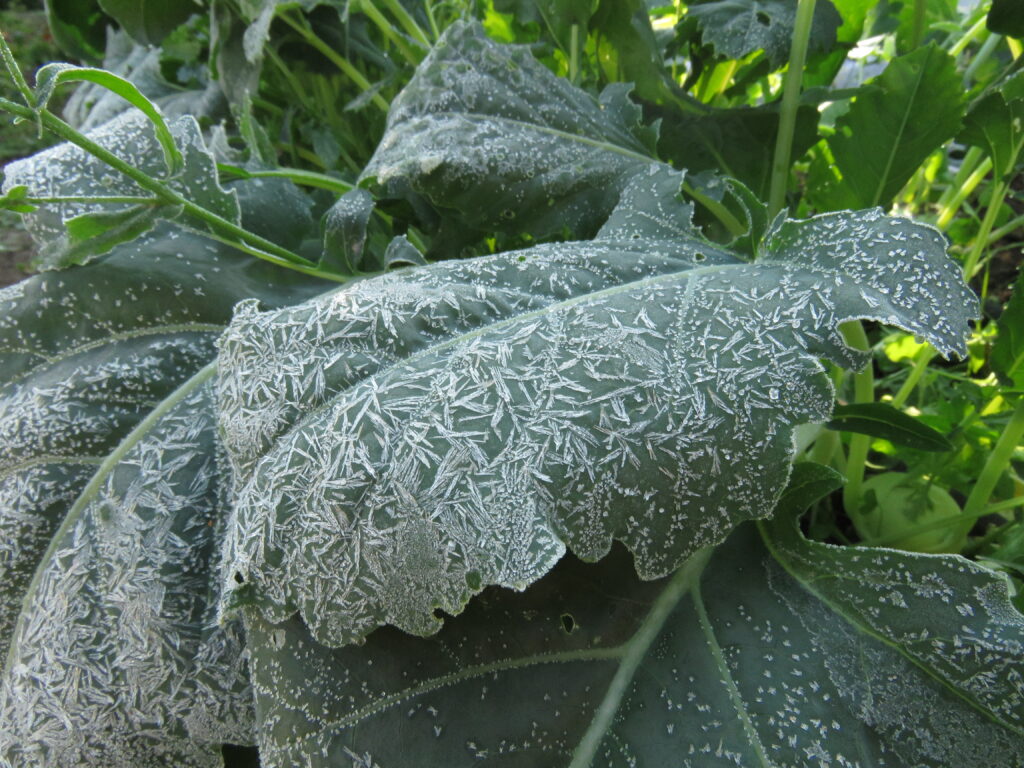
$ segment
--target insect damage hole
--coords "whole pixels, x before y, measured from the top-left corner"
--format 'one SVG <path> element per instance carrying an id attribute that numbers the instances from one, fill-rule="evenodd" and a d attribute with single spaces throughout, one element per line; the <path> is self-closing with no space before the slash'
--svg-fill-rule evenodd
<path id="1" fill-rule="evenodd" d="M 560 620 L 563 631 L 567 634 L 571 634 L 578 630 L 578 626 L 572 614 L 568 613 L 564 613 L 560 615 Z"/>

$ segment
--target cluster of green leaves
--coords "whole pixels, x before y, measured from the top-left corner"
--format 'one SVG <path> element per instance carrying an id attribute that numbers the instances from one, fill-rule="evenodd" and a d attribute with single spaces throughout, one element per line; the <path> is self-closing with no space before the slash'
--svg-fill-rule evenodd
<path id="1" fill-rule="evenodd" d="M 3 207 L 19 212 L 39 246 L 38 274 L 0 294 L 0 766 L 435 765 L 848 765 L 1016 767 L 1024 763 L 1024 528 L 1016 456 L 1024 431 L 1024 292 L 1009 292 L 1020 221 L 1015 181 L 1024 139 L 1024 60 L 1013 16 L 999 0 L 962 14 L 945 0 L 704 0 L 660 6 L 629 0 L 87 2 L 52 0 L 46 8 L 53 37 L 77 63 L 45 66 L 29 84 L 1 45 L 12 87 L 0 108 L 64 141 L 4 168 Z M 60 119 L 49 105 L 57 88 L 79 82 Z"/>

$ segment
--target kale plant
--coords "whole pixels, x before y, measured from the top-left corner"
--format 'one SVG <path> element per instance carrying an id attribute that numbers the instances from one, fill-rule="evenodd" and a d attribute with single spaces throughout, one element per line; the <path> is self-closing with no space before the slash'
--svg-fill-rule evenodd
<path id="1" fill-rule="evenodd" d="M 1003 525 L 966 545 L 975 520 L 1020 506 L 1000 500 L 1024 416 L 1018 404 L 986 451 L 962 510 L 948 464 L 930 465 L 965 435 L 901 409 L 934 356 L 964 359 L 980 303 L 965 281 L 981 263 L 983 245 L 956 263 L 940 226 L 886 213 L 924 161 L 958 130 L 965 105 L 955 95 L 923 130 L 892 126 L 920 99 L 906 73 L 948 84 L 954 63 L 934 42 L 892 59 L 797 169 L 820 184 L 798 196 L 805 215 L 787 215 L 792 153 L 802 155 L 800 88 L 806 55 L 819 73 L 866 29 L 863 13 L 801 3 L 699 2 L 660 40 L 642 3 L 498 3 L 472 9 L 369 2 L 325 20 L 321 4 L 240 3 L 224 15 L 151 14 L 111 2 L 99 6 L 125 30 L 110 35 L 107 67 L 48 65 L 29 86 L 3 45 L 8 72 L 24 100 L 0 106 L 65 141 L 5 168 L 3 205 L 20 212 L 39 245 L 38 273 L 0 292 L 0 716 L 0 766 L 455 766 L 1018 766 L 1024 763 L 1024 632 Z M 350 172 L 283 166 L 259 112 L 267 60 L 286 78 L 295 35 L 363 86 L 350 111 L 376 141 L 319 133 L 310 143 Z M 709 135 L 759 125 L 765 109 L 702 106 L 683 86 L 714 100 L 729 90 L 707 73 L 745 58 L 768 73 L 788 64 L 776 113 L 775 172 L 758 171 L 765 141 L 735 148 L 735 176 L 706 166 Z M 977 101 L 963 133 L 999 164 L 994 194 L 1006 196 L 1021 146 L 1019 77 Z M 918 346 L 908 391 L 876 403 L 866 324 L 891 327 Z M 1003 313 L 991 365 L 1012 405 L 1021 374 L 1024 308 L 1015 298 Z M 158 60 L 174 60 L 200 32 L 216 38 L 191 90 L 167 93 Z M 69 80 L 87 83 L 67 108 L 71 125 L 45 107 L 54 89 Z M 50 22 L 84 52 L 91 44 L 54 4 Z M 703 69 L 673 75 L 670 50 L 688 50 Z M 864 466 L 894 445 L 907 447 L 903 464 Z M 293 77 L 299 104 L 287 125 L 304 130 L 302 81 Z M 535 33 L 534 48 L 495 40 L 524 33 Z M 859 129 L 869 108 L 879 124 Z"/>

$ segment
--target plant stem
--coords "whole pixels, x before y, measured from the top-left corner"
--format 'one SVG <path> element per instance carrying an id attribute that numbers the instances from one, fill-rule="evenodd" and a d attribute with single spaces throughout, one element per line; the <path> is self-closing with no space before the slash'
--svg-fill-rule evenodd
<path id="1" fill-rule="evenodd" d="M 579 24 L 572 24 L 570 28 L 570 45 L 569 68 L 569 81 L 575 84 L 578 80 L 579 64 Z"/>
<path id="2" fill-rule="evenodd" d="M 278 17 L 293 29 L 310 45 L 331 61 L 363 91 L 369 91 L 373 87 L 363 74 L 346 59 L 335 51 L 309 28 L 304 19 L 302 23 L 295 21 L 288 12 L 281 13 Z M 386 114 L 389 109 L 389 104 L 379 93 L 374 93 L 370 100 Z"/>
<path id="3" fill-rule="evenodd" d="M 997 181 L 992 187 L 989 203 L 979 231 L 973 240 L 971 249 L 964 263 L 963 271 L 966 279 L 970 280 L 977 270 L 983 254 L 987 248 L 990 234 L 1003 203 L 1008 187 L 1005 182 Z"/>
<path id="4" fill-rule="evenodd" d="M 950 55 L 954 58 L 958 57 L 966 48 L 977 35 L 985 31 L 986 20 L 987 16 L 983 14 L 964 34 L 949 50 Z M 982 10 L 983 6 L 979 4 L 978 8 Z"/>
<path id="5" fill-rule="evenodd" d="M 428 49 L 431 47 L 431 41 L 427 35 L 398 0 L 382 0 L 384 5 L 398 21 L 408 35 Z"/>
<path id="6" fill-rule="evenodd" d="M 978 515 L 987 504 L 997 482 L 1008 464 L 1013 453 L 1024 434 L 1024 398 L 1021 398 L 986 462 L 965 504 L 963 511 L 964 516 Z"/>
<path id="7" fill-rule="evenodd" d="M 869 435 L 853 434 L 850 439 L 846 472 L 847 481 L 843 491 L 843 502 L 848 515 L 853 516 L 859 514 L 865 465 L 871 440 Z M 854 375 L 854 403 L 869 403 L 874 401 L 872 361 L 869 359 L 864 369 Z M 846 341 L 852 348 L 865 351 L 871 351 L 862 325 L 858 320 L 842 323 L 841 330 Z"/>
<path id="8" fill-rule="evenodd" d="M 35 105 L 35 98 L 28 84 L 7 43 L 5 35 L 2 29 L 0 29 L 0 54 L 5 68 L 20 94 L 25 101 L 25 106 L 32 107 Z"/>
<path id="9" fill-rule="evenodd" d="M 935 225 L 940 229 L 945 230 L 959 210 L 966 199 L 970 196 L 992 168 L 992 159 L 987 157 L 961 183 L 959 179 L 959 173 L 953 183 L 954 190 L 948 201 L 943 206 L 940 199 L 940 214 Z"/>
<path id="10" fill-rule="evenodd" d="M 912 27 L 910 43 L 910 48 L 915 49 L 921 45 L 924 34 L 927 4 L 927 0 L 914 0 Z"/>
<path id="11" fill-rule="evenodd" d="M 717 218 L 726 228 L 730 235 L 738 237 L 746 233 L 746 228 L 723 204 L 705 195 L 687 183 L 683 181 L 682 190 L 703 206 Z"/>
<path id="12" fill-rule="evenodd" d="M 990 246 L 1013 232 L 1024 225 L 1024 214 L 1012 219 L 1001 227 L 992 231 L 988 238 L 988 245 Z"/>
<path id="13" fill-rule="evenodd" d="M 45 109 L 38 113 L 44 127 L 59 137 L 74 144 L 134 181 L 141 187 L 153 193 L 160 202 L 181 207 L 186 214 L 205 225 L 203 232 L 212 236 L 219 241 L 274 264 L 306 273 L 335 280 L 344 279 L 318 270 L 312 262 L 260 236 L 255 234 L 192 202 L 164 184 L 126 162 L 79 132 Z M 21 117 L 30 118 L 37 114 L 32 110 L 5 99 L 0 99 L 0 109 Z"/>
<path id="14" fill-rule="evenodd" d="M 308 170 L 293 168 L 277 168 L 269 170 L 249 170 L 231 165 L 218 163 L 217 167 L 220 172 L 234 175 L 241 178 L 285 178 L 296 184 L 324 189 L 342 194 L 352 190 L 355 185 L 334 177 Z"/>
<path id="15" fill-rule="evenodd" d="M 418 65 L 423 56 L 415 53 L 402 38 L 371 0 L 359 0 L 356 8 L 368 17 L 380 30 L 386 39 L 390 41 L 400 52 L 407 61 L 414 66 Z"/>
<path id="16" fill-rule="evenodd" d="M 779 125 L 773 162 L 769 199 L 769 219 L 773 218 L 783 208 L 789 179 L 792 144 L 799 101 L 802 78 L 815 2 L 815 0 L 798 0 L 795 25 L 792 38 L 789 62 L 785 80 L 781 105 Z"/>
<path id="17" fill-rule="evenodd" d="M 979 67 L 987 60 L 998 46 L 1002 40 L 1002 36 L 997 34 L 991 34 L 985 41 L 965 71 L 963 77 L 963 84 L 965 89 L 969 88 Z"/>

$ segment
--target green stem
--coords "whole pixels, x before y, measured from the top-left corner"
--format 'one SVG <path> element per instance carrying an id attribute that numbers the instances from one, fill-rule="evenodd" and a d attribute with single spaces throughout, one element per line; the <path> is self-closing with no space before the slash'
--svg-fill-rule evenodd
<path id="1" fill-rule="evenodd" d="M 618 668 L 588 728 L 576 748 L 569 768 L 590 768 L 606 736 L 624 697 L 633 683 L 635 675 L 648 650 L 660 634 L 665 623 L 680 601 L 689 591 L 695 588 L 714 548 L 709 547 L 695 552 L 669 581 L 654 603 L 636 634 L 625 644 Z"/>
<path id="2" fill-rule="evenodd" d="M 932 359 L 936 356 L 937 352 L 930 344 L 926 344 L 917 354 L 909 375 L 892 400 L 892 405 L 897 408 L 902 407 L 916 387 Z"/>
<path id="3" fill-rule="evenodd" d="M 398 21 L 408 35 L 428 49 L 431 47 L 431 40 L 405 8 L 398 0 L 382 0 L 384 5 Z"/>
<path id="4" fill-rule="evenodd" d="M 236 166 L 218 163 L 217 167 L 220 172 L 234 175 L 241 178 L 285 178 L 299 185 L 324 189 L 342 194 L 352 190 L 354 185 L 334 177 L 308 170 L 292 168 L 278 168 L 270 170 L 249 170 Z"/>
<path id="5" fill-rule="evenodd" d="M 364 92 L 371 90 L 372 86 L 362 73 L 352 65 L 349 61 L 339 54 L 309 28 L 304 19 L 301 23 L 292 18 L 289 13 L 281 13 L 279 17 L 302 37 L 304 41 L 317 50 L 333 63 L 358 87 Z M 375 93 L 370 100 L 386 114 L 389 108 L 389 104 L 379 93 Z"/>
<path id="6" fill-rule="evenodd" d="M 573 83 L 577 83 L 578 79 L 579 65 L 579 24 L 572 24 L 570 28 L 570 45 L 569 68 L 569 80 Z"/>
<path id="7" fill-rule="evenodd" d="M 954 58 L 958 57 L 974 39 L 978 35 L 985 31 L 986 20 L 987 16 L 983 14 L 964 34 L 949 50 L 950 55 Z M 982 9 L 983 5 L 979 3 L 979 9 Z"/>
<path id="8" fill-rule="evenodd" d="M 815 442 L 809 458 L 811 461 L 831 467 L 833 457 L 840 445 L 839 433 L 836 430 L 824 429 L 819 435 Z"/>
<path id="9" fill-rule="evenodd" d="M 996 182 L 992 188 L 989 203 L 979 231 L 975 237 L 970 251 L 964 263 L 964 275 L 967 280 L 971 279 L 977 270 L 983 254 L 987 248 L 990 234 L 994 226 L 995 221 L 1002 206 L 1008 187 L 1005 182 Z"/>
<path id="10" fill-rule="evenodd" d="M 399 33 L 394 30 L 391 24 L 371 0 L 360 0 L 356 8 L 368 17 L 378 28 L 384 36 L 388 40 L 397 48 L 405 59 L 415 67 L 422 60 L 422 55 L 413 51 Z"/>
<path id="11" fill-rule="evenodd" d="M 914 0 L 912 27 L 910 43 L 910 48 L 915 49 L 920 46 L 924 36 L 927 4 L 927 0 Z"/>
<path id="12" fill-rule="evenodd" d="M 1008 465 L 1011 457 L 1024 435 L 1024 397 L 1018 403 L 1002 433 L 988 457 L 982 470 L 965 504 L 963 511 L 964 516 L 979 515 L 985 507 L 999 479 Z"/>
<path id="13" fill-rule="evenodd" d="M 988 238 L 988 245 L 991 246 L 1024 225 L 1024 214 L 1012 219 L 1004 225 L 999 228 L 992 231 Z"/>
<path id="14" fill-rule="evenodd" d="M 965 154 L 961 162 L 953 181 L 943 192 L 936 204 L 940 209 L 945 207 L 953 197 L 959 187 L 963 184 L 965 179 L 972 173 L 984 156 L 983 151 L 977 147 L 970 147 Z"/>
<path id="15" fill-rule="evenodd" d="M 152 204 L 161 204 L 160 200 L 154 197 L 142 196 L 50 196 L 46 197 L 26 197 L 18 201 L 34 205 L 42 205 L 66 203 L 105 204 L 135 204 L 139 205 Z"/>
<path id="16" fill-rule="evenodd" d="M 846 472 L 847 481 L 843 491 L 843 502 L 848 515 L 854 516 L 859 513 L 861 501 L 864 472 L 871 438 L 867 435 L 853 434 L 850 439 Z M 869 403 L 874 401 L 874 393 L 872 363 L 870 357 L 864 369 L 854 375 L 854 402 L 859 403 Z M 862 324 L 858 320 L 842 323 L 841 330 L 846 341 L 852 348 L 869 352 L 870 347 Z"/>
<path id="17" fill-rule="evenodd" d="M 991 34 L 985 41 L 965 71 L 963 77 L 963 84 L 965 89 L 969 88 L 979 67 L 988 59 L 1002 41 L 1002 36 L 997 34 Z"/>
<path id="18" fill-rule="evenodd" d="M 783 91 L 778 132 L 776 139 L 769 198 L 769 219 L 773 218 L 783 208 L 789 179 L 792 144 L 798 110 L 801 85 L 815 3 L 815 0 L 798 0 L 795 25 L 793 32 L 789 62 Z"/>
<path id="19" fill-rule="evenodd" d="M 31 89 L 28 85 L 21 70 L 14 57 L 12 52 L 7 43 L 5 35 L 2 29 L 0 29 L 0 57 L 2 57 L 3 63 L 6 70 L 25 102 L 25 106 L 32 107 L 35 105 L 35 98 Z"/>
<path id="20" fill-rule="evenodd" d="M 190 217 L 204 224 L 203 233 L 213 237 L 219 241 L 274 264 L 306 273 L 335 280 L 343 278 L 318 271 L 312 262 L 260 236 L 255 234 L 192 202 L 164 184 L 126 162 L 79 132 L 45 109 L 38 113 L 45 128 L 64 140 L 74 144 L 134 181 L 141 187 L 151 192 L 163 203 L 180 206 Z M 0 109 L 21 117 L 30 118 L 37 114 L 32 110 L 5 99 L 0 99 Z"/>
<path id="21" fill-rule="evenodd" d="M 992 168 L 992 159 L 987 157 L 963 180 L 959 180 L 960 173 L 953 183 L 953 191 L 948 201 L 944 205 L 940 199 L 940 214 L 935 225 L 940 229 L 945 230 L 954 217 L 959 211 L 965 200 L 970 196 Z"/>
<path id="22" fill-rule="evenodd" d="M 682 190 L 714 215 L 726 228 L 732 237 L 738 237 L 746 233 L 746 227 L 721 203 L 701 193 L 686 182 L 683 182 Z"/>

